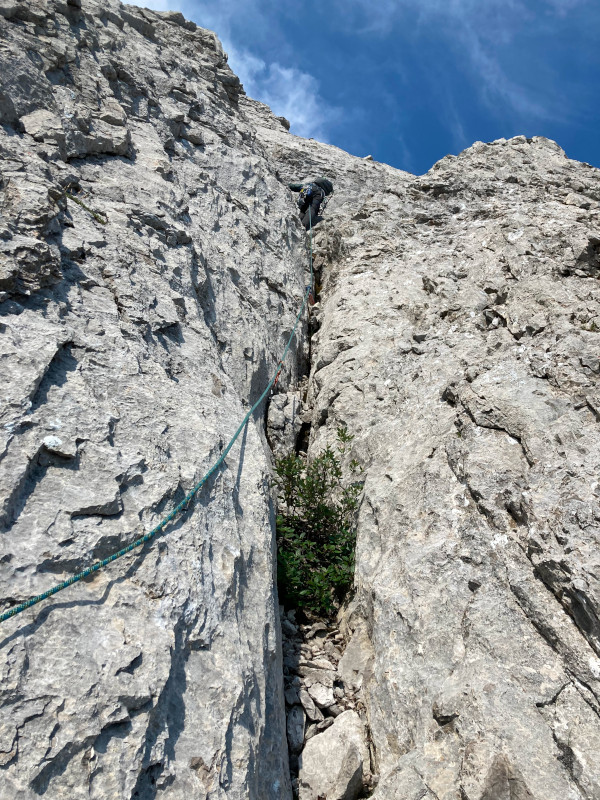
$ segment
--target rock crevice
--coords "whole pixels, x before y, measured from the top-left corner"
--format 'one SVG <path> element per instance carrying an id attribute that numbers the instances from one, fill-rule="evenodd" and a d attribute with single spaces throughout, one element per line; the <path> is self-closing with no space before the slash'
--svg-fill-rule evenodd
<path id="1" fill-rule="evenodd" d="M 2 513 L 0 588 L 3 607 L 41 592 L 147 532 L 176 505 L 214 462 L 277 367 L 285 331 L 290 332 L 305 288 L 304 238 L 287 193 L 240 103 L 241 89 L 215 36 L 180 17 L 108 2 L 9 2 L 0 8 L 0 194 L 0 313 L 4 395 L 0 410 Z M 1 799 L 12 800 L 48 794 L 54 797 L 290 797 L 283 704 L 283 686 L 273 559 L 274 537 L 269 453 L 260 413 L 250 423 L 224 465 L 197 496 L 196 504 L 149 546 L 3 625 L 0 703 Z M 302 327 L 281 379 L 294 384 L 302 354 Z"/>
<path id="2" fill-rule="evenodd" d="M 149 530 L 207 472 L 275 370 L 307 285 L 305 236 L 285 183 L 326 174 L 337 190 L 314 234 L 319 301 L 300 329 L 272 402 L 269 436 L 261 410 L 189 512 L 145 550 L 4 624 L 0 641 L 0 798 L 70 797 L 291 799 L 274 552 L 273 453 L 291 446 L 317 455 L 345 424 L 366 477 L 359 516 L 354 598 L 327 641 L 347 648 L 329 671 L 316 651 L 284 676 L 301 794 L 343 798 L 367 790 L 376 798 L 591 800 L 600 796 L 598 487 L 600 392 L 598 385 L 600 173 L 541 137 L 478 142 L 457 156 L 447 156 L 420 178 L 289 133 L 287 123 L 245 95 L 215 35 L 175 15 L 89 0 L 4 0 L 0 5 L 0 351 L 4 398 L 0 410 L 0 594 L 5 608 Z"/>
<path id="3" fill-rule="evenodd" d="M 343 423 L 354 436 L 353 454 L 367 469 L 358 536 L 355 614 L 362 618 L 372 657 L 362 689 L 380 780 L 373 797 L 493 797 L 512 788 L 527 797 L 594 798 L 598 777 L 589 755 L 599 749 L 595 696 L 598 668 L 595 637 L 597 606 L 597 419 L 587 399 L 597 390 L 593 359 L 589 358 L 598 310 L 597 285 L 582 265 L 592 263 L 599 213 L 596 201 L 574 206 L 568 192 L 577 184 L 591 197 L 598 191 L 598 170 L 568 160 L 557 145 L 539 137 L 478 143 L 457 157 L 444 158 L 427 175 L 417 179 L 375 163 L 361 163 L 326 145 L 306 144 L 266 128 L 260 132 L 281 164 L 291 168 L 302 151 L 306 173 L 327 173 L 337 189 L 326 223 L 316 232 L 316 260 L 323 264 L 323 282 L 308 391 L 311 428 L 308 453 L 318 453 Z M 555 715 L 539 711 L 556 707 L 573 678 L 587 699 L 566 693 L 561 735 Z M 577 722 L 568 716 L 581 702 L 586 707 L 586 738 L 570 748 Z"/>

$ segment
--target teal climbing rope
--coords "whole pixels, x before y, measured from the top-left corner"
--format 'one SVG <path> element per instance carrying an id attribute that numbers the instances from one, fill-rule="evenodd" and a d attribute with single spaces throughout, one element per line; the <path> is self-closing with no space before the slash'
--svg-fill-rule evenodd
<path id="1" fill-rule="evenodd" d="M 58 584 L 43 593 L 29 599 L 0 614 L 0 623 L 13 617 L 105 567 L 111 563 L 151 540 L 159 533 L 182 512 L 186 509 L 200 489 L 222 464 L 254 412 L 259 407 L 279 378 L 285 359 L 290 348 L 297 328 L 313 288 L 314 280 L 313 267 L 312 226 L 309 211 L 310 241 L 310 283 L 306 286 L 302 303 L 281 359 L 278 363 L 277 370 L 258 399 L 247 413 L 229 442 L 217 460 L 208 471 L 179 504 L 157 525 L 147 533 L 125 547 Z"/>

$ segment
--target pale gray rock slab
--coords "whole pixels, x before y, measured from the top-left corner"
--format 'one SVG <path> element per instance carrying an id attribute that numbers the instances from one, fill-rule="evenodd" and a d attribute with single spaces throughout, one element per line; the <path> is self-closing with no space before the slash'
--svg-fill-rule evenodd
<path id="1" fill-rule="evenodd" d="M 547 706 L 543 710 L 553 728 L 555 740 L 565 763 L 584 797 L 594 797 L 600 794 L 600 769 L 592 754 L 596 752 L 598 745 L 597 717 L 589 704 L 586 690 L 580 685 L 573 682 L 561 690 L 560 694 Z"/>
<path id="2" fill-rule="evenodd" d="M 333 688 L 319 683 L 313 683 L 308 689 L 308 693 L 316 705 L 321 708 L 327 708 L 334 704 Z"/>
<path id="3" fill-rule="evenodd" d="M 323 718 L 323 714 L 315 705 L 311 687 L 309 690 L 304 689 L 300 689 L 299 693 L 299 699 L 308 718 L 312 721 L 320 722 Z"/>
<path id="4" fill-rule="evenodd" d="M 304 294 L 306 263 L 304 237 L 273 164 L 237 101 L 241 90 L 215 35 L 179 18 L 109 2 L 27 2 L 0 6 L 3 48 L 0 93 L 0 347 L 2 378 L 0 410 L 0 596 L 4 607 L 47 589 L 151 530 L 205 474 L 276 370 Z M 26 800 L 40 796 L 79 798 L 140 797 L 290 798 L 281 652 L 274 568 L 274 515 L 263 407 L 249 423 L 221 469 L 168 532 L 99 573 L 1 626 L 0 750 L 0 798 Z M 305 323 L 303 319 L 278 384 L 285 392 L 296 387 Z"/>
<path id="5" fill-rule="evenodd" d="M 322 657 L 316 657 L 311 659 L 301 658 L 299 661 L 299 666 L 313 669 L 318 670 L 335 670 L 335 666 L 326 658 Z"/>
<path id="6" fill-rule="evenodd" d="M 313 668 L 303 666 L 295 667 L 297 673 L 301 676 L 304 684 L 308 687 L 316 683 L 318 683 L 328 687 L 333 687 L 336 676 L 336 672 L 332 670 L 313 669 Z"/>
<path id="7" fill-rule="evenodd" d="M 305 405 L 312 422 L 309 456 L 335 443 L 336 427 L 344 423 L 354 438 L 350 455 L 364 465 L 364 492 L 358 522 L 356 605 L 363 620 L 365 664 L 361 688 L 381 780 L 375 797 L 491 797 L 517 784 L 522 795 L 540 800 L 593 797 L 596 775 L 591 759 L 597 759 L 600 594 L 597 573 L 598 462 L 600 451 L 596 355 L 600 319 L 598 215 L 593 205 L 600 195 L 600 171 L 568 159 L 558 145 L 540 136 L 477 144 L 457 156 L 448 156 L 419 178 L 347 156 L 331 146 L 305 142 L 262 126 L 259 135 L 287 173 L 327 174 L 337 189 L 323 221 L 315 229 L 315 263 L 321 272 L 319 328 L 312 341 L 312 368 Z M 556 695 L 573 679 L 582 687 L 589 710 L 589 760 L 567 755 L 549 714 Z M 562 725 L 573 711 L 565 702 Z"/>
<path id="8" fill-rule="evenodd" d="M 353 632 L 352 636 L 345 649 L 338 665 L 338 673 L 346 688 L 353 691 L 358 690 L 362 687 L 365 671 L 372 661 L 374 657 L 372 649 L 371 641 L 365 628 L 362 624 Z"/>
<path id="9" fill-rule="evenodd" d="M 434 797 L 432 790 L 426 784 L 423 779 L 414 768 L 403 769 L 399 768 L 385 776 L 378 784 L 377 791 L 371 796 L 377 800 L 387 800 L 387 798 L 402 798 L 402 800 L 422 800 Z"/>
<path id="10" fill-rule="evenodd" d="M 346 711 L 338 717 L 328 729 L 308 741 L 302 753 L 299 774 L 299 792 L 300 800 L 315 800 L 322 795 L 333 800 L 355 800 L 362 791 L 363 781 L 369 769 L 369 757 L 364 738 L 364 726 L 355 711 Z"/>
<path id="11" fill-rule="evenodd" d="M 77 445 L 71 440 L 66 442 L 57 436 L 50 435 L 45 437 L 43 440 L 43 444 L 47 451 L 50 453 L 61 456 L 64 458 L 73 458 L 77 453 Z"/>
<path id="12" fill-rule="evenodd" d="M 39 109 L 29 114 L 21 117 L 21 123 L 26 133 L 30 135 L 37 141 L 42 141 L 49 140 L 58 144 L 65 141 L 65 134 L 59 117 L 46 109 Z"/>

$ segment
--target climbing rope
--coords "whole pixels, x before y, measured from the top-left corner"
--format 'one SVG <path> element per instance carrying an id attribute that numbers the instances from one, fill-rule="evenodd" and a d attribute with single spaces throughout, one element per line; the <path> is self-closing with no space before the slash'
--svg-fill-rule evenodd
<path id="1" fill-rule="evenodd" d="M 252 415 L 278 381 L 283 365 L 309 297 L 313 290 L 314 277 L 313 270 L 312 223 L 309 210 L 310 242 L 310 283 L 306 286 L 301 306 L 285 348 L 281 359 L 277 365 L 277 370 L 258 399 L 247 413 L 226 447 L 217 460 L 208 471 L 179 504 L 156 526 L 150 531 L 125 547 L 60 583 L 43 593 L 29 599 L 0 614 L 0 623 L 26 610 L 101 569 L 149 541 L 159 533 L 187 507 L 201 488 L 222 464 Z"/>
<path id="2" fill-rule="evenodd" d="M 70 200 L 78 205 L 88 212 L 97 222 L 103 225 L 108 224 L 108 217 L 103 213 L 88 206 L 81 200 L 68 191 L 72 184 L 70 184 L 63 193 L 64 197 Z"/>

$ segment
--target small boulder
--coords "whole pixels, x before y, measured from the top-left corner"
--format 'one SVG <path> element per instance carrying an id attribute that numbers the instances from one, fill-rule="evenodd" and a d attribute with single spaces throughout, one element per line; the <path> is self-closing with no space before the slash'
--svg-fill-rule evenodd
<path id="1" fill-rule="evenodd" d="M 65 137 L 61 121 L 56 115 L 45 109 L 39 109 L 21 118 L 21 123 L 25 132 L 33 137 L 35 141 L 45 141 L 49 140 L 57 143 L 64 143 Z"/>
<path id="2" fill-rule="evenodd" d="M 288 619 L 283 619 L 281 623 L 282 631 L 285 635 L 289 637 L 296 636 L 298 632 L 297 627 Z"/>
<path id="3" fill-rule="evenodd" d="M 287 736 L 290 753 L 295 754 L 299 753 L 302 749 L 304 742 L 305 714 L 301 705 L 294 705 L 287 714 Z"/>
<path id="4" fill-rule="evenodd" d="M 323 657 L 316 657 L 310 660 L 302 659 L 299 662 L 299 666 L 304 667 L 311 668 L 317 670 L 331 670 L 335 671 L 335 666 L 327 659 Z"/>
<path id="5" fill-rule="evenodd" d="M 290 706 L 292 706 L 299 703 L 299 698 L 298 691 L 295 687 L 289 686 L 291 687 L 286 688 L 284 694 L 285 698 L 285 702 Z"/>
<path id="6" fill-rule="evenodd" d="M 313 721 L 319 722 L 323 720 L 323 714 L 315 705 L 313 698 L 305 689 L 300 689 L 299 693 L 299 699 L 308 718 Z M 312 693 L 312 686 L 310 690 Z"/>
<path id="7" fill-rule="evenodd" d="M 327 635 L 328 630 L 326 625 L 321 622 L 317 622 L 311 626 L 307 633 L 305 638 L 308 640 L 317 637 L 323 637 Z"/>
<path id="8" fill-rule="evenodd" d="M 307 742 L 300 759 L 299 782 L 299 800 L 313 800 L 325 796 L 329 800 L 356 800 L 363 788 L 363 779 L 369 771 L 369 757 L 363 725 L 357 713 L 353 711 L 346 711 L 338 717 L 326 731 L 312 738 Z"/>
<path id="9" fill-rule="evenodd" d="M 74 458 L 77 453 L 77 447 L 75 442 L 71 439 L 65 441 L 54 435 L 48 435 L 43 440 L 43 445 L 48 452 L 66 459 Z"/>
<path id="10" fill-rule="evenodd" d="M 326 708 L 333 705 L 335 701 L 334 699 L 333 688 L 325 686 L 319 683 L 314 683 L 308 688 L 308 693 L 317 706 L 322 708 Z"/>

